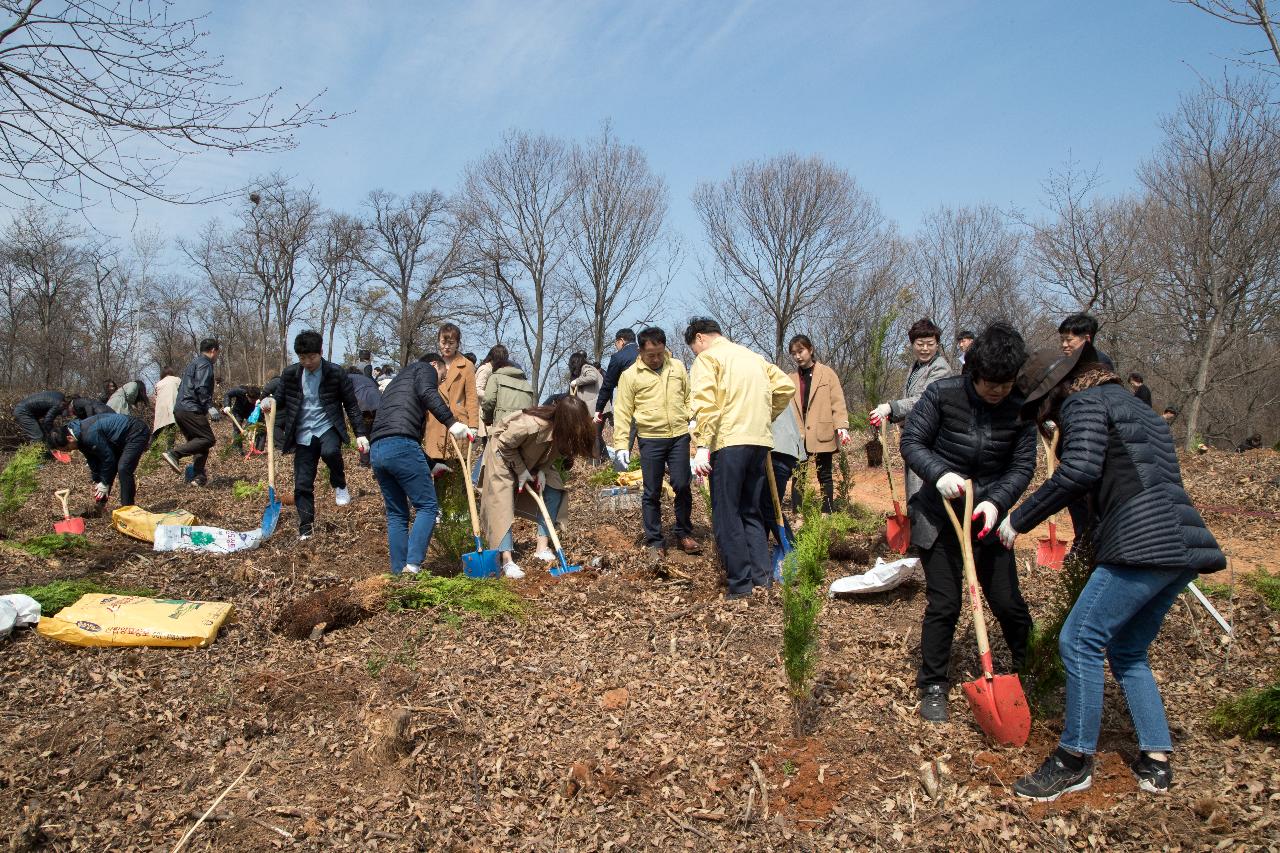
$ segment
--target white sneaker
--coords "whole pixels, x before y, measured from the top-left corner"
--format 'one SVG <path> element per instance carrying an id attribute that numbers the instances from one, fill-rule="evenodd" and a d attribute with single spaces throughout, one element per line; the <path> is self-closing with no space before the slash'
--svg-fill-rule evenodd
<path id="1" fill-rule="evenodd" d="M 402 570 L 403 574 L 412 575 L 416 575 L 420 572 L 420 567 L 416 565 L 410 564 L 406 564 Z"/>
<path id="2" fill-rule="evenodd" d="M 536 558 L 546 562 L 556 562 L 558 559 L 555 553 L 550 550 L 544 549 L 536 552 L 534 556 Z"/>
<path id="3" fill-rule="evenodd" d="M 512 579 L 520 579 L 525 577 L 525 572 L 513 561 L 508 561 L 503 564 L 502 571 L 504 577 Z"/>
<path id="4" fill-rule="evenodd" d="M 351 503 L 351 497 L 349 491 L 345 488 L 339 488 L 335 490 L 335 502 L 337 506 L 345 506 Z"/>

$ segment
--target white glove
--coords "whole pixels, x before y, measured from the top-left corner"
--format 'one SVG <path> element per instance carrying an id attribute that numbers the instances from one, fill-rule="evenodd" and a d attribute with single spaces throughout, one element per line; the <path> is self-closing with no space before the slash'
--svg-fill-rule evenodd
<path id="1" fill-rule="evenodd" d="M 631 452 L 628 450 L 622 450 L 618 451 L 615 451 L 614 458 L 617 464 L 621 465 L 624 468 L 628 468 L 631 461 Z"/>
<path id="2" fill-rule="evenodd" d="M 109 490 L 106 484 L 102 483 L 95 483 L 94 488 L 94 495 L 96 500 L 101 501 L 105 501 L 109 493 Z"/>
<path id="3" fill-rule="evenodd" d="M 207 414 L 210 420 L 215 422 L 220 420 L 223 414 L 213 407 L 208 407 Z"/>
<path id="4" fill-rule="evenodd" d="M 453 469 L 447 465 L 442 463 L 435 463 L 431 470 L 431 475 L 433 479 L 448 475 L 452 473 Z"/>
<path id="5" fill-rule="evenodd" d="M 846 445 L 851 441 L 848 429 L 840 428 L 836 430 L 840 445 Z"/>
<path id="6" fill-rule="evenodd" d="M 570 394 L 576 394 L 578 386 L 578 380 L 574 379 L 569 382 L 569 388 Z"/>
<path id="7" fill-rule="evenodd" d="M 537 476 L 528 470 L 524 470 L 518 475 L 517 482 L 517 490 L 522 492 L 529 488 L 533 490 L 537 490 L 539 485 Z"/>
<path id="8" fill-rule="evenodd" d="M 875 407 L 869 414 L 868 418 L 871 425 L 878 427 L 884 422 L 887 423 L 891 413 L 891 405 L 888 403 L 882 403 Z"/>
<path id="9" fill-rule="evenodd" d="M 232 414 L 232 410 L 230 406 L 225 407 L 221 410 L 224 415 L 230 416 Z"/>
<path id="10" fill-rule="evenodd" d="M 936 487 L 938 491 L 944 499 L 950 500 L 958 497 L 964 494 L 965 479 L 953 472 L 947 472 L 937 480 Z"/>
<path id="11" fill-rule="evenodd" d="M 979 519 L 979 515 L 983 517 L 983 526 L 977 535 L 980 540 L 994 527 L 999 514 L 997 507 L 989 501 L 983 501 L 976 506 L 972 518 L 975 521 Z"/>
<path id="12" fill-rule="evenodd" d="M 1005 547 L 1011 550 L 1013 549 L 1015 540 L 1018 534 L 1013 528 L 1011 524 L 1011 516 L 1007 515 L 1001 523 L 998 529 L 998 533 L 1000 540 Z"/>
<path id="13" fill-rule="evenodd" d="M 688 423 L 688 429 L 691 435 L 696 431 L 696 419 L 690 419 Z"/>
<path id="14" fill-rule="evenodd" d="M 709 476 L 712 470 L 709 448 L 704 447 L 698 447 L 695 455 L 691 463 L 691 470 L 694 476 Z"/>
<path id="15" fill-rule="evenodd" d="M 541 493 L 545 491 L 546 476 L 543 471 L 539 470 L 535 475 L 536 483 L 536 487 L 539 493 Z"/>
<path id="16" fill-rule="evenodd" d="M 597 425 L 601 424 L 603 420 L 603 414 L 600 412 L 596 412 L 593 417 L 592 422 Z"/>
<path id="17" fill-rule="evenodd" d="M 366 454 L 369 452 L 369 442 L 368 437 L 360 436 L 356 438 L 356 447 L 359 453 Z"/>
<path id="18" fill-rule="evenodd" d="M 465 438 L 470 441 L 475 441 L 477 436 L 477 432 L 466 425 L 466 424 L 460 421 L 456 421 L 449 429 L 449 434 L 456 439 L 461 440 Z"/>
<path id="19" fill-rule="evenodd" d="M 264 414 L 265 413 L 270 412 L 274 407 L 274 398 L 269 396 L 263 398 L 259 401 L 258 406 Z"/>

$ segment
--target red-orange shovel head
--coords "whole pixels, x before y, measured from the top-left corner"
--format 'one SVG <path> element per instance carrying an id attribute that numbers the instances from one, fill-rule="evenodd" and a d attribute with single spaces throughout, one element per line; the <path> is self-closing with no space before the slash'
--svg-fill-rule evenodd
<path id="1" fill-rule="evenodd" d="M 1048 537 L 1037 539 L 1036 561 L 1037 565 L 1061 571 L 1066 552 L 1066 542 L 1058 538 L 1056 531 L 1056 524 L 1052 520 L 1048 524 Z"/>
<path id="2" fill-rule="evenodd" d="M 1028 741 L 1031 725 L 1030 711 L 1018 675 L 1011 675 L 983 676 L 962 685 L 964 693 L 979 726 L 990 739 L 1004 745 L 1021 747 Z"/>
<path id="3" fill-rule="evenodd" d="M 910 545 L 910 519 L 901 512 L 899 501 L 893 501 L 894 509 L 894 515 L 888 517 L 886 523 L 886 538 L 890 549 L 900 554 L 905 554 Z"/>
<path id="4" fill-rule="evenodd" d="M 85 523 L 83 517 L 71 517 L 54 523 L 55 533 L 62 534 L 83 535 L 85 531 Z"/>

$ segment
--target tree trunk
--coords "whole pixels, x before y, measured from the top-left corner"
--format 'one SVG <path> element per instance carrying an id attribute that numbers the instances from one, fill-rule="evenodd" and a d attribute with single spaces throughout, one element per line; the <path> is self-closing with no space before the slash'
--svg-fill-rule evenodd
<path id="1" fill-rule="evenodd" d="M 1200 410 L 1203 398 L 1207 391 L 1210 368 L 1221 325 L 1221 313 L 1215 305 L 1213 317 L 1203 341 L 1195 378 L 1188 405 L 1188 413 L 1186 425 L 1187 431 L 1184 447 L 1187 452 L 1194 452 L 1196 448 L 1196 440 Z"/>

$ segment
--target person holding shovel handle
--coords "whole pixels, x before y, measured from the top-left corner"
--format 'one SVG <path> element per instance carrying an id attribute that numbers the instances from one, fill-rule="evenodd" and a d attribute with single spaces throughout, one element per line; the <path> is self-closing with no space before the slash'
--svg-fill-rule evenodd
<path id="1" fill-rule="evenodd" d="M 1018 796 L 1045 802 L 1090 787 L 1104 700 L 1104 658 L 1124 692 L 1141 750 L 1132 768 L 1143 791 L 1167 792 L 1172 778 L 1168 757 L 1172 742 L 1160 693 L 1149 666 L 1148 651 L 1177 595 L 1200 573 L 1224 569 L 1225 556 L 1186 493 L 1168 424 L 1148 405 L 1132 395 L 1112 368 L 1103 363 L 1090 342 L 1071 352 L 1054 347 L 1034 353 L 1018 375 L 1018 387 L 1026 399 L 1022 416 L 1033 423 L 1055 422 L 1061 431 L 1058 470 L 999 525 L 1000 540 L 1011 550 L 1018 535 L 1027 532 L 1073 502 L 1088 501 L 1093 514 L 1093 570 L 1060 631 L 1059 648 L 1066 673 L 1065 719 L 1059 744 L 1038 769 L 1014 783 Z"/>
<path id="2" fill-rule="evenodd" d="M 1023 338 L 1009 325 L 996 322 L 983 331 L 967 352 L 965 375 L 938 380 L 926 388 L 903 427 L 901 446 L 907 465 L 923 483 L 910 500 L 912 515 L 911 544 L 919 547 L 926 580 L 927 602 L 921 632 L 921 662 L 917 677 L 923 719 L 935 722 L 947 721 L 948 673 L 953 635 L 965 596 L 961 547 L 947 518 L 943 501 L 963 497 L 965 479 L 973 481 L 974 561 L 979 582 L 1011 652 L 1013 671 L 1019 670 L 1025 658 L 1032 619 L 1019 587 L 1014 557 L 994 534 L 999 518 L 1013 507 L 1031 481 L 1036 466 L 1036 440 L 1033 425 L 1018 420 L 1022 397 L 1014 392 L 1014 381 L 1027 355 Z"/>
<path id="3" fill-rule="evenodd" d="M 135 471 L 150 441 L 150 430 L 148 424 L 133 416 L 111 413 L 92 416 L 84 420 L 72 420 L 50 435 L 48 441 L 50 448 L 70 452 L 78 449 L 84 456 L 93 479 L 95 501 L 99 508 L 105 505 L 115 480 L 119 477 L 121 506 L 126 506 L 135 504 L 136 494 Z"/>
<path id="4" fill-rule="evenodd" d="M 387 533 L 392 575 L 417 575 L 425 557 L 437 518 L 438 506 L 432 469 L 420 443 L 425 431 L 428 413 L 443 425 L 454 439 L 475 440 L 475 431 L 455 419 L 450 407 L 439 394 L 440 372 L 447 369 L 441 361 L 439 369 L 424 359 L 410 364 L 397 374 L 383 392 L 369 438 L 370 463 L 384 499 L 388 529 Z M 410 505 L 415 515 L 410 528 Z"/>
<path id="5" fill-rule="evenodd" d="M 481 523 L 489 547 L 501 550 L 502 576 L 515 579 L 523 578 L 525 573 L 513 559 L 512 526 L 516 515 L 536 520 L 538 529 L 536 557 L 550 564 L 558 558 L 550 547 L 546 526 L 540 517 L 537 504 L 525 491 L 538 490 L 553 521 L 558 517 L 566 487 L 554 463 L 560 458 L 570 465 L 576 457 L 590 458 L 594 447 L 595 437 L 591 417 L 585 404 L 576 397 L 564 395 L 551 404 L 527 408 L 511 414 L 489 428 L 481 475 Z"/>

